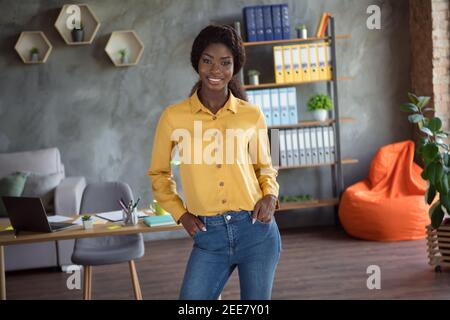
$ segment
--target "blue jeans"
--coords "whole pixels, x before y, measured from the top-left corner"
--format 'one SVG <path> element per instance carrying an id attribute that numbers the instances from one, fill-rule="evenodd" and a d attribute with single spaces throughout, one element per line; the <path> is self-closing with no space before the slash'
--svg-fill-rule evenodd
<path id="1" fill-rule="evenodd" d="M 252 211 L 244 210 L 240 211 L 230 211 L 218 216 L 199 216 L 208 231 L 198 231 L 193 238 L 194 242 L 193 247 L 187 266 L 180 294 L 180 300 L 200 300 L 217 299 L 234 269 L 238 267 L 241 295 L 241 300 L 266 300 L 271 298 L 272 287 L 275 271 L 279 260 L 281 249 L 281 236 L 274 218 L 270 223 L 263 223 L 257 220 L 253 225 L 251 219 Z"/>

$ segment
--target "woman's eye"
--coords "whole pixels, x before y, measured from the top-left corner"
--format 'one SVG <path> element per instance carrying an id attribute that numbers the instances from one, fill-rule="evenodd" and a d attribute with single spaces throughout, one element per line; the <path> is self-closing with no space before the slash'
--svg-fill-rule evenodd
<path id="1" fill-rule="evenodd" d="M 210 60 L 205 58 L 203 58 L 203 63 L 207 63 L 206 64 L 210 63 Z"/>
<path id="2" fill-rule="evenodd" d="M 222 62 L 223 67 L 224 66 L 227 66 L 231 64 L 231 62 L 229 61 L 226 61 Z"/>

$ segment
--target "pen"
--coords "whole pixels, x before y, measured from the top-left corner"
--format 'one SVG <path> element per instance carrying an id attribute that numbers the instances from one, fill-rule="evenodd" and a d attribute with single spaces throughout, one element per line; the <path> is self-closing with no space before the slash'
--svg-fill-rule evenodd
<path id="1" fill-rule="evenodd" d="M 138 198 L 138 199 L 132 208 L 133 211 L 137 206 L 140 200 L 140 198 Z"/>
<path id="2" fill-rule="evenodd" d="M 120 200 L 119 202 L 118 200 L 119 205 L 121 206 L 123 210 L 127 211 L 127 209 Z"/>

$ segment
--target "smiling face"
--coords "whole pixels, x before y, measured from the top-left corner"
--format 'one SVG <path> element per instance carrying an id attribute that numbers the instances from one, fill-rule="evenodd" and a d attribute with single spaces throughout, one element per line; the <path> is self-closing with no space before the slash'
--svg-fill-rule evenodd
<path id="1" fill-rule="evenodd" d="M 233 62 L 233 56 L 231 51 L 228 47 L 221 43 L 212 43 L 203 52 L 200 58 L 198 69 L 199 75 L 202 82 L 202 87 L 214 91 L 222 91 L 226 89 L 233 76 L 234 65 Z"/>

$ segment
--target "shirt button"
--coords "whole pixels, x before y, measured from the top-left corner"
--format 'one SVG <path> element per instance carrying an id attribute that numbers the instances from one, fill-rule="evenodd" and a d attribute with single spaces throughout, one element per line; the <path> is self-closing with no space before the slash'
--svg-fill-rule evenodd
<path id="1" fill-rule="evenodd" d="M 228 201 L 224 199 L 225 200 L 222 200 L 223 205 L 224 204 Z"/>
<path id="2" fill-rule="evenodd" d="M 220 164 L 219 164 L 215 167 L 220 168 L 223 166 Z"/>
<path id="3" fill-rule="evenodd" d="M 229 215 L 227 215 L 226 218 L 228 221 L 231 220 L 231 216 Z"/>
<path id="4" fill-rule="evenodd" d="M 219 185 L 220 186 L 224 186 L 224 182 L 220 182 Z"/>
<path id="5" fill-rule="evenodd" d="M 212 119 L 215 120 L 217 119 L 217 116 L 213 116 Z"/>

